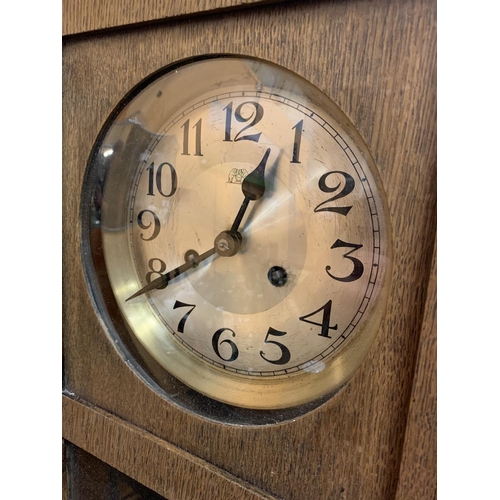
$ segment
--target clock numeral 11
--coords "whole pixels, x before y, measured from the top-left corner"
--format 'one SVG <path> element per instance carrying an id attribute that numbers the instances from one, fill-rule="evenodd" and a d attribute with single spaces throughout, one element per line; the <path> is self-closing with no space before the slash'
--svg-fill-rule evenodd
<path id="1" fill-rule="evenodd" d="M 195 129 L 195 152 L 194 156 L 203 156 L 201 149 L 201 134 L 202 120 L 201 117 L 192 128 Z M 182 125 L 183 133 L 183 148 L 182 155 L 190 155 L 189 150 L 189 141 L 190 129 L 189 127 L 190 121 L 189 119 Z"/>

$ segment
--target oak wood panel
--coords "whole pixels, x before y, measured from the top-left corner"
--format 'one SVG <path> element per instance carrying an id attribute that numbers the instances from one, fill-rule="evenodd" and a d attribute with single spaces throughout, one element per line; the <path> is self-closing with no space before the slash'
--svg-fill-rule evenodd
<path id="1" fill-rule="evenodd" d="M 396 500 L 408 500 L 435 499 L 437 495 L 437 257 L 435 248 L 432 269 L 428 287 L 426 305 L 417 361 L 417 367 L 414 379 L 409 413 L 397 492 Z"/>
<path id="2" fill-rule="evenodd" d="M 395 497 L 420 331 L 423 316 L 435 231 L 436 86 L 435 50 L 435 3 L 429 0 L 370 1 L 297 3 L 254 9 L 67 41 L 64 47 L 63 165 L 64 169 L 64 312 L 66 385 L 69 390 L 104 409 L 274 495 L 291 500 L 308 498 L 381 499 Z M 81 267 L 78 205 L 84 169 L 93 141 L 110 111 L 122 96 L 142 78 L 167 63 L 193 55 L 221 52 L 246 54 L 271 60 L 301 74 L 322 89 L 346 112 L 371 149 L 386 189 L 393 227 L 394 259 L 393 287 L 386 318 L 372 350 L 351 383 L 325 406 L 294 422 L 262 428 L 243 428 L 210 422 L 180 410 L 146 387 L 114 350 L 94 312 L 86 291 Z"/>
<path id="3" fill-rule="evenodd" d="M 141 1 L 135 0 L 109 0 L 105 1 L 85 0 L 63 0 L 62 6 L 63 10 L 62 31 L 63 35 L 72 35 L 92 31 L 120 27 L 127 25 L 149 22 L 175 17 L 193 15 L 213 11 L 222 11 L 237 8 L 243 8 L 262 3 L 276 3 L 283 0 L 187 0 L 179 1 L 145 0 Z"/>
<path id="4" fill-rule="evenodd" d="M 63 434 L 64 438 L 170 500 L 193 500 L 216 499 L 247 500 L 273 500 L 273 497 L 247 484 L 212 465 L 197 458 L 182 450 L 171 445 L 151 434 L 83 401 L 63 395 Z"/>

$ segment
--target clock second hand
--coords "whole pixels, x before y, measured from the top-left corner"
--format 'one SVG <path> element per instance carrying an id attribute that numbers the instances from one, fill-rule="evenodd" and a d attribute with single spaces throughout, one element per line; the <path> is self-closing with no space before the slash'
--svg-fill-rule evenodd
<path id="1" fill-rule="evenodd" d="M 214 248 L 211 249 L 200 255 L 190 249 L 185 255 L 185 263 L 178 267 L 162 275 L 148 284 L 126 299 L 128 301 L 149 291 L 167 286 L 169 281 L 191 269 L 217 252 L 219 255 L 228 257 L 236 255 L 240 247 L 242 239 L 241 235 L 238 231 L 239 227 L 250 202 L 258 200 L 265 194 L 265 184 L 264 175 L 267 162 L 272 148 L 268 148 L 258 166 L 243 179 L 242 184 L 242 190 L 245 197 L 230 230 L 221 232 L 215 240 Z"/>

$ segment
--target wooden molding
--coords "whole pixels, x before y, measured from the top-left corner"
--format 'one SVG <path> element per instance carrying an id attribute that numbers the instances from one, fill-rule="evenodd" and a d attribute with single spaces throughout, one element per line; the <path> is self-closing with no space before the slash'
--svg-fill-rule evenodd
<path id="1" fill-rule="evenodd" d="M 272 496 L 218 468 L 162 440 L 150 433 L 82 400 L 78 400 L 63 394 L 63 438 L 69 441 L 156 492 L 171 500 L 197 500 L 219 498 L 237 500 L 276 500 Z"/>
<path id="2" fill-rule="evenodd" d="M 174 0 L 167 1 L 153 0 L 140 1 L 134 0 L 110 0 L 103 2 L 97 2 L 93 0 L 63 0 L 62 6 L 63 10 L 63 36 L 113 28 L 186 16 L 217 11 L 225 11 L 238 8 L 245 8 L 264 3 L 277 3 L 284 0 Z"/>

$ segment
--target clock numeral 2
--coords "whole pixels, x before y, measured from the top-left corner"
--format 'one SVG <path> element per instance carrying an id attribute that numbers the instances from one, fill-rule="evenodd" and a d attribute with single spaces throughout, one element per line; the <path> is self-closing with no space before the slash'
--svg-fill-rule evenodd
<path id="1" fill-rule="evenodd" d="M 238 106 L 235 111 L 234 116 L 237 121 L 242 123 L 251 122 L 237 133 L 234 139 L 234 142 L 241 140 L 246 140 L 258 142 L 262 132 L 241 136 L 244 131 L 254 126 L 262 119 L 264 112 L 262 105 L 257 102 L 251 101 L 247 101 Z M 224 141 L 232 141 L 231 136 L 232 128 L 233 106 L 233 102 L 230 102 L 224 109 L 226 113 L 225 132 Z M 246 118 L 242 115 L 242 111 L 245 106 L 247 106 L 246 110 L 252 107 L 255 108 L 250 115 Z"/>
<path id="2" fill-rule="evenodd" d="M 344 197 L 351 193 L 355 187 L 355 183 L 353 177 L 346 173 L 341 171 L 331 171 L 322 175 L 319 180 L 318 186 L 322 192 L 329 193 L 333 193 L 338 191 L 342 184 L 340 183 L 333 187 L 329 187 L 326 183 L 326 179 L 333 174 L 338 174 L 344 177 L 344 188 L 336 195 L 319 204 L 314 210 L 314 212 L 319 212 L 323 211 L 334 212 L 346 216 L 352 207 L 353 206 L 343 207 L 333 207 L 329 206 L 323 207 L 323 205 Z"/>

